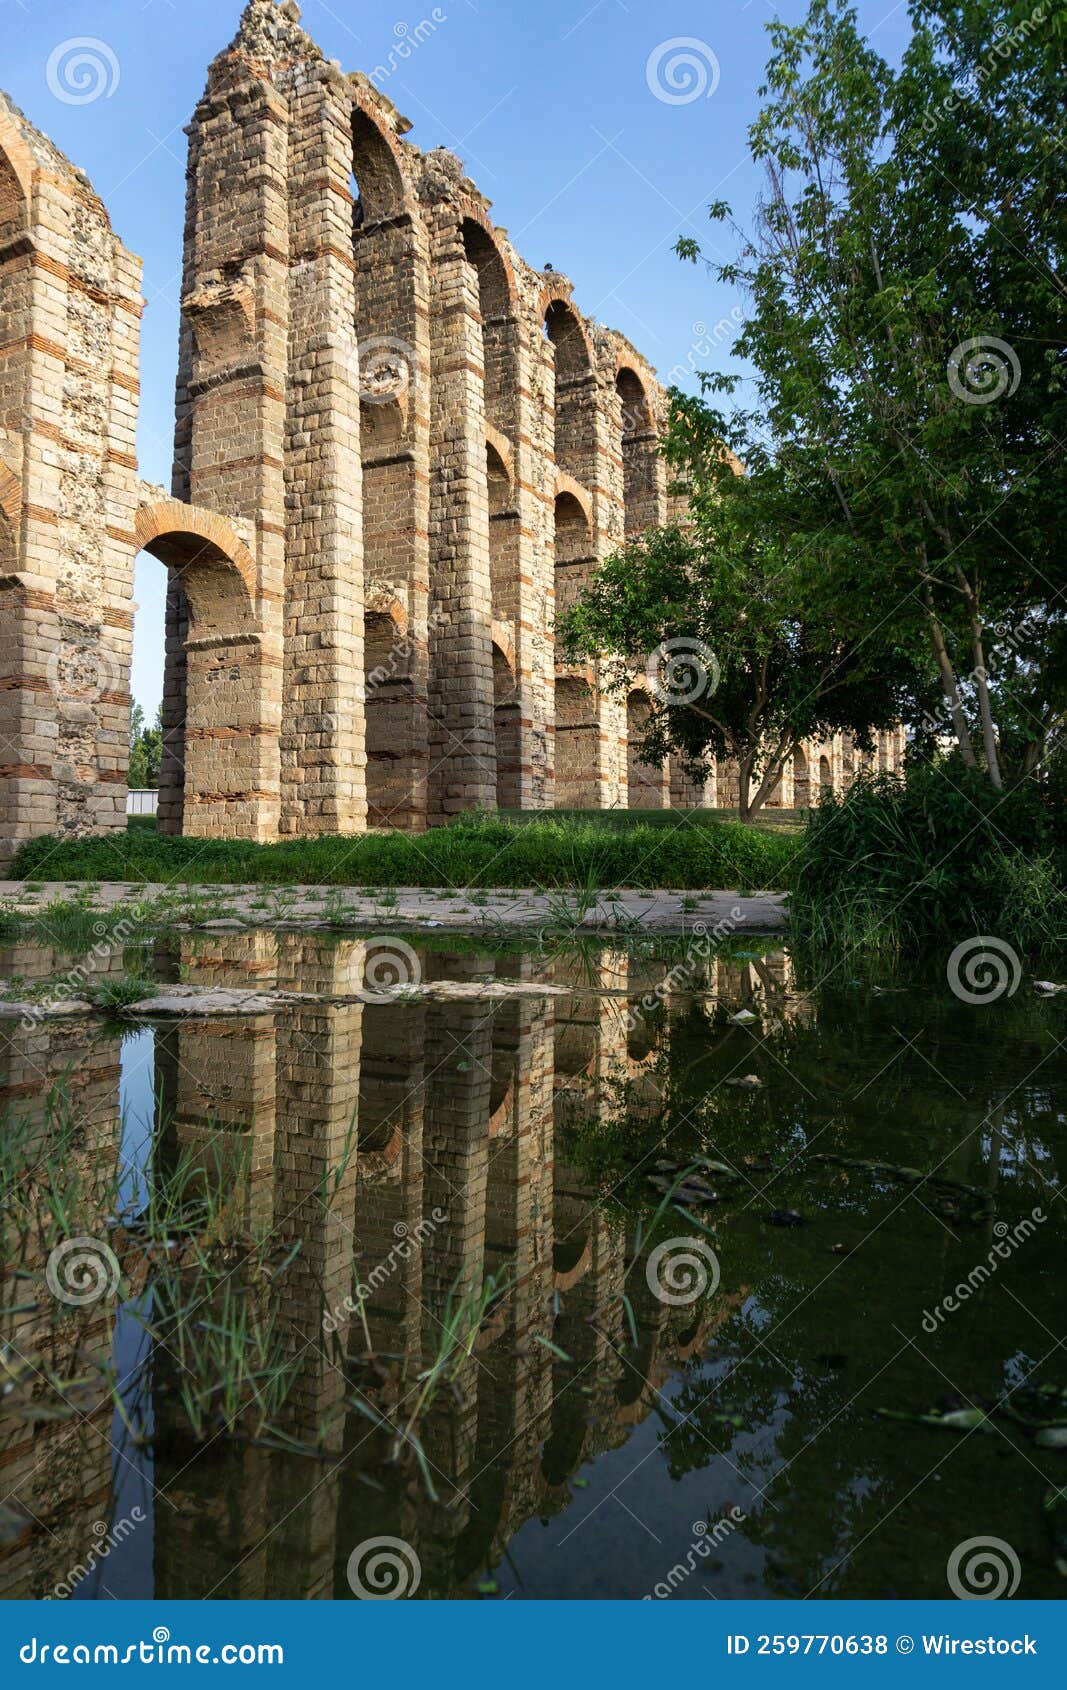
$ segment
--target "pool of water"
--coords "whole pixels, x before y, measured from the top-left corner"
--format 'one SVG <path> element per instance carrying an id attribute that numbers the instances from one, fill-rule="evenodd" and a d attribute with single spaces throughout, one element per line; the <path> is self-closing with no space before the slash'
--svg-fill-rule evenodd
<path id="1" fill-rule="evenodd" d="M 938 961 L 905 973 L 747 949 L 716 957 L 669 945 L 506 952 L 413 948 L 419 981 L 469 989 L 420 997 L 366 989 L 368 948 L 358 939 L 262 932 L 188 937 L 135 959 L 164 982 L 271 986 L 320 995 L 244 1017 L 0 1023 L 1 1170 L 7 1186 L 0 1439 L 0 1592 L 2 1596 L 345 1599 L 397 1586 L 421 1598 L 946 1597 L 985 1573 L 1027 1598 L 1063 1596 L 1064 1510 L 1045 1504 L 1067 1480 L 1066 1322 L 1067 998 L 1040 999 L 1028 980 L 993 1002 L 961 1002 Z M 65 1287 L 56 1251 L 74 1232 L 97 1250 L 103 1277 Z M 61 971 L 63 960 L 21 945 L 2 953 L 4 975 Z M 982 1571 L 971 1540 L 995 1540 Z"/>

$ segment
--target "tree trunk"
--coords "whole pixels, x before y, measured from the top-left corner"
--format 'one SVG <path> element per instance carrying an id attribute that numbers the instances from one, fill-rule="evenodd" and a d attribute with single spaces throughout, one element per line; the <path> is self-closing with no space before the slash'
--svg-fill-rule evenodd
<path id="1" fill-rule="evenodd" d="M 1003 783 L 999 762 L 999 757 L 989 695 L 988 678 L 984 663 L 984 654 L 980 627 L 977 616 L 972 612 L 971 620 L 972 655 L 974 660 L 974 675 L 978 693 L 983 736 L 983 745 L 989 779 L 996 790 L 1003 790 Z"/>
<path id="2" fill-rule="evenodd" d="M 961 754 L 966 765 L 973 768 L 978 768 L 966 719 L 960 704 L 955 673 L 944 640 L 943 634 L 934 607 L 929 587 L 926 583 L 924 594 L 927 618 L 936 659 L 938 664 L 944 695 L 949 708 Z"/>

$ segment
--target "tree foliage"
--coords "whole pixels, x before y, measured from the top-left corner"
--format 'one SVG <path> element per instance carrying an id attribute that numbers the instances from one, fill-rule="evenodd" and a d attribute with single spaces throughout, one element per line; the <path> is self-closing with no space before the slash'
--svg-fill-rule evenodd
<path id="1" fill-rule="evenodd" d="M 737 238 L 736 258 L 709 268 L 743 292 L 748 308 L 734 352 L 753 369 L 754 398 L 734 404 L 739 376 L 704 376 L 702 400 L 676 393 L 666 455 L 693 498 L 692 530 L 647 539 L 610 562 L 567 624 L 567 642 L 587 652 L 600 634 L 609 650 L 632 656 L 650 631 L 667 556 L 672 608 L 696 605 L 704 637 L 720 657 L 727 696 L 759 700 L 768 643 L 780 656 L 766 670 L 777 696 L 752 766 L 771 766 L 780 723 L 812 716 L 805 732 L 880 725 L 879 686 L 928 750 L 952 734 L 964 764 L 983 769 L 994 788 L 1037 768 L 1063 723 L 1067 706 L 1067 619 L 1064 614 L 1065 436 L 1064 254 L 1067 201 L 1062 194 L 1064 0 L 913 0 L 911 41 L 895 69 L 863 39 L 844 0 L 813 0 L 803 24 L 770 23 L 771 53 L 749 144 L 766 186 L 747 230 L 721 202 L 709 209 Z M 651 726 L 652 743 L 692 750 L 705 729 L 676 710 L 660 709 Z M 629 576 L 629 594 L 609 616 L 609 591 Z M 680 241 L 682 258 L 701 261 L 698 242 Z"/>

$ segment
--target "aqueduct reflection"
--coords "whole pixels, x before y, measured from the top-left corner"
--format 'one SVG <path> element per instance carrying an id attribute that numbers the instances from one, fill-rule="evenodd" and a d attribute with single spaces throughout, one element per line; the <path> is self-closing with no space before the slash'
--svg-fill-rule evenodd
<path id="1" fill-rule="evenodd" d="M 293 1380 L 284 1412 L 284 1435 L 319 1447 L 314 1460 L 219 1437 L 200 1445 L 156 1401 L 149 1449 L 131 1450 L 108 1405 L 67 1420 L 15 1423 L 3 1441 L 9 1508 L 0 1579 L 6 1597 L 49 1595 L 137 1492 L 151 1532 L 150 1593 L 180 1597 L 347 1596 L 346 1561 L 356 1541 L 387 1532 L 418 1545 L 425 1594 L 453 1592 L 495 1561 L 524 1521 L 566 1508 L 574 1473 L 589 1456 L 620 1444 L 650 1410 L 669 1367 L 706 1342 L 709 1319 L 656 1302 L 639 1272 L 628 1283 L 638 1343 L 629 1344 L 621 1295 L 635 1241 L 557 1150 L 577 1117 L 610 1110 L 620 1084 L 656 1085 L 646 1071 L 655 1043 L 644 1017 L 673 1012 L 667 964 L 638 962 L 621 950 L 535 971 L 575 995 L 538 996 L 530 962 L 474 954 L 430 959 L 424 980 L 530 986 L 530 995 L 375 1003 L 345 998 L 364 982 L 364 942 L 252 932 L 161 947 L 155 958 L 159 975 L 200 984 L 267 984 L 323 997 L 250 1017 L 182 1020 L 127 1036 L 80 1023 L 12 1027 L 0 1047 L 0 1107 L 31 1113 L 45 1131 L 49 1089 L 64 1084 L 77 1117 L 79 1157 L 112 1155 L 124 1125 L 129 1146 L 137 1139 L 137 1097 L 157 1174 L 200 1155 L 236 1215 L 300 1249 L 275 1292 Z M 446 1303 L 461 1288 L 507 1271 L 514 1289 L 420 1429 L 438 1497 L 381 1462 L 388 1440 L 351 1403 L 364 1387 L 368 1345 L 400 1420 L 405 1387 L 437 1345 Z M 60 1372 L 76 1363 L 72 1325 L 18 1305 L 2 1319 L 19 1353 L 48 1356 Z M 783 963 L 708 964 L 699 984 L 735 995 L 781 986 Z M 103 1306 L 76 1334 L 128 1367 L 114 1306 Z M 55 959 L 13 945 L 3 959 L 11 973 L 49 972 Z M 175 1364 L 162 1352 L 137 1377 L 151 1391 Z M 144 1295 L 144 1266 L 124 1263 L 127 1297 Z M 370 1281 L 364 1325 L 352 1293 Z M 716 1325 L 737 1303 L 730 1293 L 715 1302 Z M 323 1342 L 323 1312 L 331 1316 L 338 1344 Z"/>

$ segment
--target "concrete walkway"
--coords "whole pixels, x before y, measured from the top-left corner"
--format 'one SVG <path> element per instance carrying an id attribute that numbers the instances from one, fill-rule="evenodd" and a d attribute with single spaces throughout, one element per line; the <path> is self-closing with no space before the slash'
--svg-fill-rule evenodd
<path id="1" fill-rule="evenodd" d="M 787 928 L 787 899 L 784 893 L 765 892 L 743 895 L 727 891 L 666 891 L 601 893 L 594 899 L 578 889 L 564 889 L 547 893 L 530 890 L 325 887 L 49 882 L 0 881 L 0 913 L 42 917 L 50 903 L 77 901 L 93 911 L 110 912 L 123 905 L 137 922 L 172 927 L 276 927 L 312 929 L 343 927 L 368 931 L 440 931 L 472 935 L 532 935 L 572 931 L 710 936 L 722 940 L 739 933 L 781 934 Z"/>

